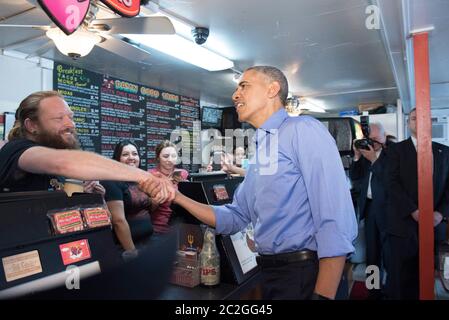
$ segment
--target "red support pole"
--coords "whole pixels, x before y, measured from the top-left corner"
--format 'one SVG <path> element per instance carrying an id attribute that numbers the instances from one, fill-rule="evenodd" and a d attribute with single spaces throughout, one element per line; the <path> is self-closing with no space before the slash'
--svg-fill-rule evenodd
<path id="1" fill-rule="evenodd" d="M 419 260 L 420 282 L 420 300 L 434 300 L 434 238 L 433 215 L 433 160 L 431 140 L 430 82 L 429 65 L 429 54 L 428 33 L 420 33 L 413 36 L 414 54 L 415 82 L 416 104 L 417 128 L 418 195 L 419 207 Z"/>

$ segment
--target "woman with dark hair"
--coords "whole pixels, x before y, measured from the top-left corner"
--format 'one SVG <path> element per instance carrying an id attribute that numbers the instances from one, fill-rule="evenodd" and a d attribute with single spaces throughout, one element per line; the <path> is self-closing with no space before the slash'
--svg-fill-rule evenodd
<path id="1" fill-rule="evenodd" d="M 105 199 L 112 216 L 112 220 L 115 233 L 121 245 L 127 254 L 132 255 L 137 255 L 136 245 L 145 244 L 149 239 L 153 232 L 150 215 L 151 205 L 151 200 L 148 195 L 138 189 L 137 183 L 131 182 L 103 181 L 102 183 L 106 190 Z M 130 166 L 140 168 L 140 158 L 137 145 L 133 142 L 128 140 L 124 140 L 116 144 L 113 155 L 113 159 Z"/>
<path id="2" fill-rule="evenodd" d="M 187 180 L 188 172 L 183 169 L 176 169 L 176 163 L 178 159 L 177 151 L 175 145 L 169 141 L 165 140 L 155 147 L 157 167 L 149 170 L 151 174 L 162 175 L 171 179 L 176 188 L 179 181 Z M 155 234 L 166 234 L 170 229 L 170 219 L 172 214 L 171 201 L 169 201 L 159 204 L 154 201 L 152 203 L 152 211 L 151 216 Z"/>

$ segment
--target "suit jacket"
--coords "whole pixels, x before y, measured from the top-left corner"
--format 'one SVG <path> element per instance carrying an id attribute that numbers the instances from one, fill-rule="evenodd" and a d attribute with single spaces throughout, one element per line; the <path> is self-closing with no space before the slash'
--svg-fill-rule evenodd
<path id="1" fill-rule="evenodd" d="M 392 234 L 403 237 L 408 237 L 414 232 L 418 232 L 418 223 L 412 218 L 411 213 L 418 209 L 418 190 L 417 167 L 417 153 L 411 138 L 396 144 L 389 150 L 388 159 L 387 180 L 389 193 L 387 203 L 387 231 Z M 449 147 L 438 143 L 432 142 L 433 162 L 433 179 L 434 211 L 439 211 L 445 217 L 449 217 L 449 186 L 448 182 L 449 172 Z"/>
<path id="2" fill-rule="evenodd" d="M 353 182 L 359 185 L 359 195 L 357 199 L 357 205 L 361 219 L 364 218 L 364 214 L 366 203 L 369 179 L 370 174 L 372 171 L 371 184 L 371 191 L 372 197 L 371 212 L 374 213 L 378 224 L 381 229 L 385 230 L 386 226 L 386 216 L 385 212 L 386 198 L 386 175 L 387 157 L 388 149 L 383 149 L 378 158 L 373 164 L 368 160 L 362 156 L 359 160 L 353 162 L 350 168 L 349 175 Z"/>

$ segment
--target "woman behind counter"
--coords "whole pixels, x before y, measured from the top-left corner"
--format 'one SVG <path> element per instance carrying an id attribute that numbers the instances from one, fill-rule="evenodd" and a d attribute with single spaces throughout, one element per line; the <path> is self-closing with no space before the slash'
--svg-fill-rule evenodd
<path id="1" fill-rule="evenodd" d="M 153 232 L 153 228 L 150 215 L 151 205 L 151 200 L 148 195 L 138 189 L 137 183 L 131 182 L 105 181 L 101 181 L 106 190 L 105 199 L 112 216 L 112 220 L 115 233 L 123 249 L 128 253 L 136 252 L 136 244 L 139 246 L 148 242 Z M 140 158 L 137 145 L 130 140 L 125 140 L 118 143 L 115 147 L 112 159 L 123 163 L 138 168 L 140 167 Z"/>
<path id="2" fill-rule="evenodd" d="M 175 145 L 166 139 L 155 148 L 157 165 L 155 168 L 148 170 L 153 174 L 161 174 L 171 179 L 176 187 L 179 181 L 187 180 L 188 172 L 183 169 L 176 169 L 176 163 L 178 159 L 177 151 Z M 157 204 L 153 200 L 152 205 L 152 211 L 151 216 L 155 234 L 164 234 L 170 231 L 170 225 L 169 225 L 172 212 L 170 207 L 171 203 L 170 201 L 161 204 Z"/>

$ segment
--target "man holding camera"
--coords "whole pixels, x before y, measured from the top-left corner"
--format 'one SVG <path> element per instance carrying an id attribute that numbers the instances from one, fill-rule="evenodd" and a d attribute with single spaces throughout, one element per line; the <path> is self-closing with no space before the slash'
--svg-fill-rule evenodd
<path id="1" fill-rule="evenodd" d="M 386 218 L 385 214 L 386 192 L 385 178 L 386 180 L 387 153 L 386 148 L 390 143 L 387 139 L 384 129 L 380 123 L 365 124 L 361 124 L 365 126 L 363 131 L 366 138 L 354 141 L 354 158 L 349 173 L 351 180 L 359 185 L 359 196 L 357 200 L 358 211 L 360 219 L 364 219 L 365 227 L 366 249 L 366 265 L 377 265 L 381 270 L 385 257 L 383 253 L 386 236 Z M 372 289 L 370 292 L 370 299 L 377 299 L 381 298 L 381 293 L 380 289 Z"/>

